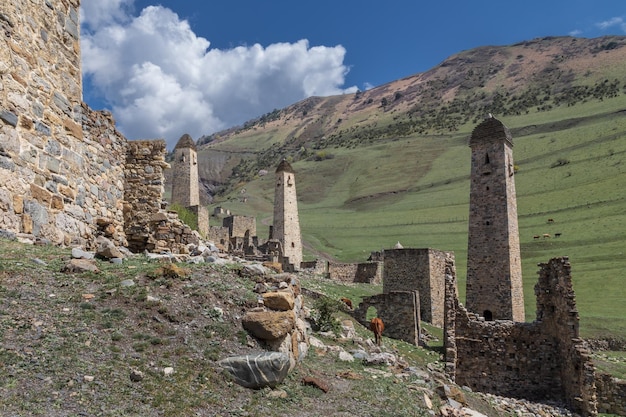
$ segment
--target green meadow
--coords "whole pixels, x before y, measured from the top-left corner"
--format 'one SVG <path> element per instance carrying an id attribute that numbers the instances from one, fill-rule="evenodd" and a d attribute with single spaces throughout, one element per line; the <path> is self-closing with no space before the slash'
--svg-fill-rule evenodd
<path id="1" fill-rule="evenodd" d="M 534 292 L 538 264 L 554 257 L 569 256 L 581 322 L 581 331 L 584 337 L 626 337 L 626 95 L 615 98 L 519 116 L 499 118 L 513 134 L 519 228 L 522 257 L 527 321 L 534 321 L 536 308 Z M 399 241 L 404 247 L 433 248 L 455 252 L 460 295 L 464 300 L 469 192 L 470 150 L 467 143 L 474 125 L 467 124 L 454 134 L 401 137 L 353 148 L 328 148 L 324 151 L 332 157 L 320 161 L 302 160 L 294 162 L 302 234 L 306 249 L 305 258 L 312 259 L 322 253 L 341 262 L 364 262 L 372 251 L 393 247 Z M 274 170 L 268 167 L 269 173 L 243 185 L 231 195 L 215 204 L 224 206 L 234 213 L 256 216 L 259 237 L 266 237 L 272 216 Z M 259 139 L 265 144 L 273 141 L 267 135 Z M 248 146 L 255 141 L 253 135 L 246 140 Z M 242 193 L 248 197 L 244 204 L 239 197 Z"/>

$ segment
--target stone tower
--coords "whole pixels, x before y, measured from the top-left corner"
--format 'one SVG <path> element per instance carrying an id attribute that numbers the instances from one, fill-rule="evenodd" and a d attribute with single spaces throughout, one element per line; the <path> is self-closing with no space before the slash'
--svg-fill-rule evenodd
<path id="1" fill-rule="evenodd" d="M 290 164 L 284 159 L 277 168 L 276 173 L 276 181 L 274 207 L 274 214 L 272 232 L 272 238 L 279 241 L 282 248 L 282 254 L 284 259 L 283 264 L 291 264 L 295 270 L 299 270 L 302 259 L 302 246 L 297 203 L 297 198 L 294 171 Z"/>
<path id="2" fill-rule="evenodd" d="M 487 320 L 510 320 L 524 322 L 525 316 L 518 225 L 512 149 L 513 144 L 510 132 L 503 124 L 490 116 L 473 130 L 469 143 L 471 150 L 471 177 L 466 296 L 466 309 L 482 316 Z"/>
<path id="3" fill-rule="evenodd" d="M 179 140 L 174 150 L 172 189 L 172 195 L 171 200 L 173 204 L 179 204 L 184 207 L 199 206 L 199 181 L 198 176 L 197 153 L 195 143 L 188 134 L 184 134 Z"/>

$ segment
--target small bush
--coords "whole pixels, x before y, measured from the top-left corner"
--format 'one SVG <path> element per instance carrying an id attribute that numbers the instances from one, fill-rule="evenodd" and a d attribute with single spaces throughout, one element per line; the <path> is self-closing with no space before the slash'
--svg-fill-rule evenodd
<path id="1" fill-rule="evenodd" d="M 179 204 L 173 204 L 170 206 L 170 210 L 175 211 L 178 215 L 179 219 L 193 230 L 198 230 L 198 219 L 197 215 Z"/>
<path id="2" fill-rule="evenodd" d="M 313 306 L 314 310 L 313 314 L 316 330 L 321 331 L 331 331 L 336 334 L 339 334 L 340 330 L 340 324 L 334 316 L 340 309 L 340 303 L 337 301 L 328 297 L 321 297 L 315 301 Z"/>

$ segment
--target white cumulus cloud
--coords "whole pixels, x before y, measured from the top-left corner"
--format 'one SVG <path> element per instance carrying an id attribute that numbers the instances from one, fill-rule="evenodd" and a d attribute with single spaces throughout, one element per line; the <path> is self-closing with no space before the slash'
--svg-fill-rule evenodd
<path id="1" fill-rule="evenodd" d="M 623 24 L 623 19 L 620 17 L 614 17 L 612 18 L 602 22 L 597 23 L 597 25 L 600 29 L 605 30 L 615 26 L 622 26 Z"/>
<path id="2" fill-rule="evenodd" d="M 211 49 L 209 41 L 195 34 L 188 23 L 171 10 L 160 6 L 148 6 L 137 16 L 130 15 L 133 0 L 83 1 L 82 8 L 83 28 L 81 38 L 83 75 L 92 90 L 90 96 L 100 96 L 113 113 L 119 128 L 129 139 L 165 138 L 170 149 L 182 134 L 188 133 L 194 138 L 239 124 L 277 108 L 281 108 L 313 95 L 331 95 L 357 91 L 356 87 L 342 88 L 348 68 L 343 62 L 346 52 L 342 46 L 310 46 L 307 40 L 290 43 L 278 43 L 264 46 L 257 44 L 224 50 Z"/>

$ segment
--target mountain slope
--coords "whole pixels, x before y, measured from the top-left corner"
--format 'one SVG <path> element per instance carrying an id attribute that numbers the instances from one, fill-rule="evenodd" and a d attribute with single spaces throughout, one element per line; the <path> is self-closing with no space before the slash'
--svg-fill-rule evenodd
<path id="1" fill-rule="evenodd" d="M 516 179 L 527 318 L 533 320 L 536 264 L 555 256 L 570 255 L 583 328 L 587 335 L 626 333 L 626 315 L 621 305 L 626 293 L 621 282 L 626 265 L 626 203 L 624 193 L 626 142 L 626 100 L 623 70 L 626 64 L 625 37 L 595 39 L 545 38 L 504 47 L 483 47 L 459 53 L 429 71 L 358 94 L 321 98 L 311 98 L 247 123 L 244 127 L 217 135 L 199 149 L 202 178 L 226 191 L 215 197 L 215 203 L 236 213 L 257 216 L 259 237 L 268 235 L 265 226 L 271 222 L 273 194 L 273 172 L 280 158 L 290 158 L 296 174 L 303 239 L 317 251 L 342 261 L 364 261 L 372 250 L 392 247 L 398 240 L 406 247 L 430 247 L 455 252 L 463 297 L 467 240 L 470 152 L 466 142 L 474 126 L 490 111 L 513 131 Z M 534 235 L 551 234 L 551 238 L 534 239 Z M 218 171 L 220 176 L 208 177 L 209 170 Z M 259 175 L 260 170 L 267 170 L 270 175 Z"/>

